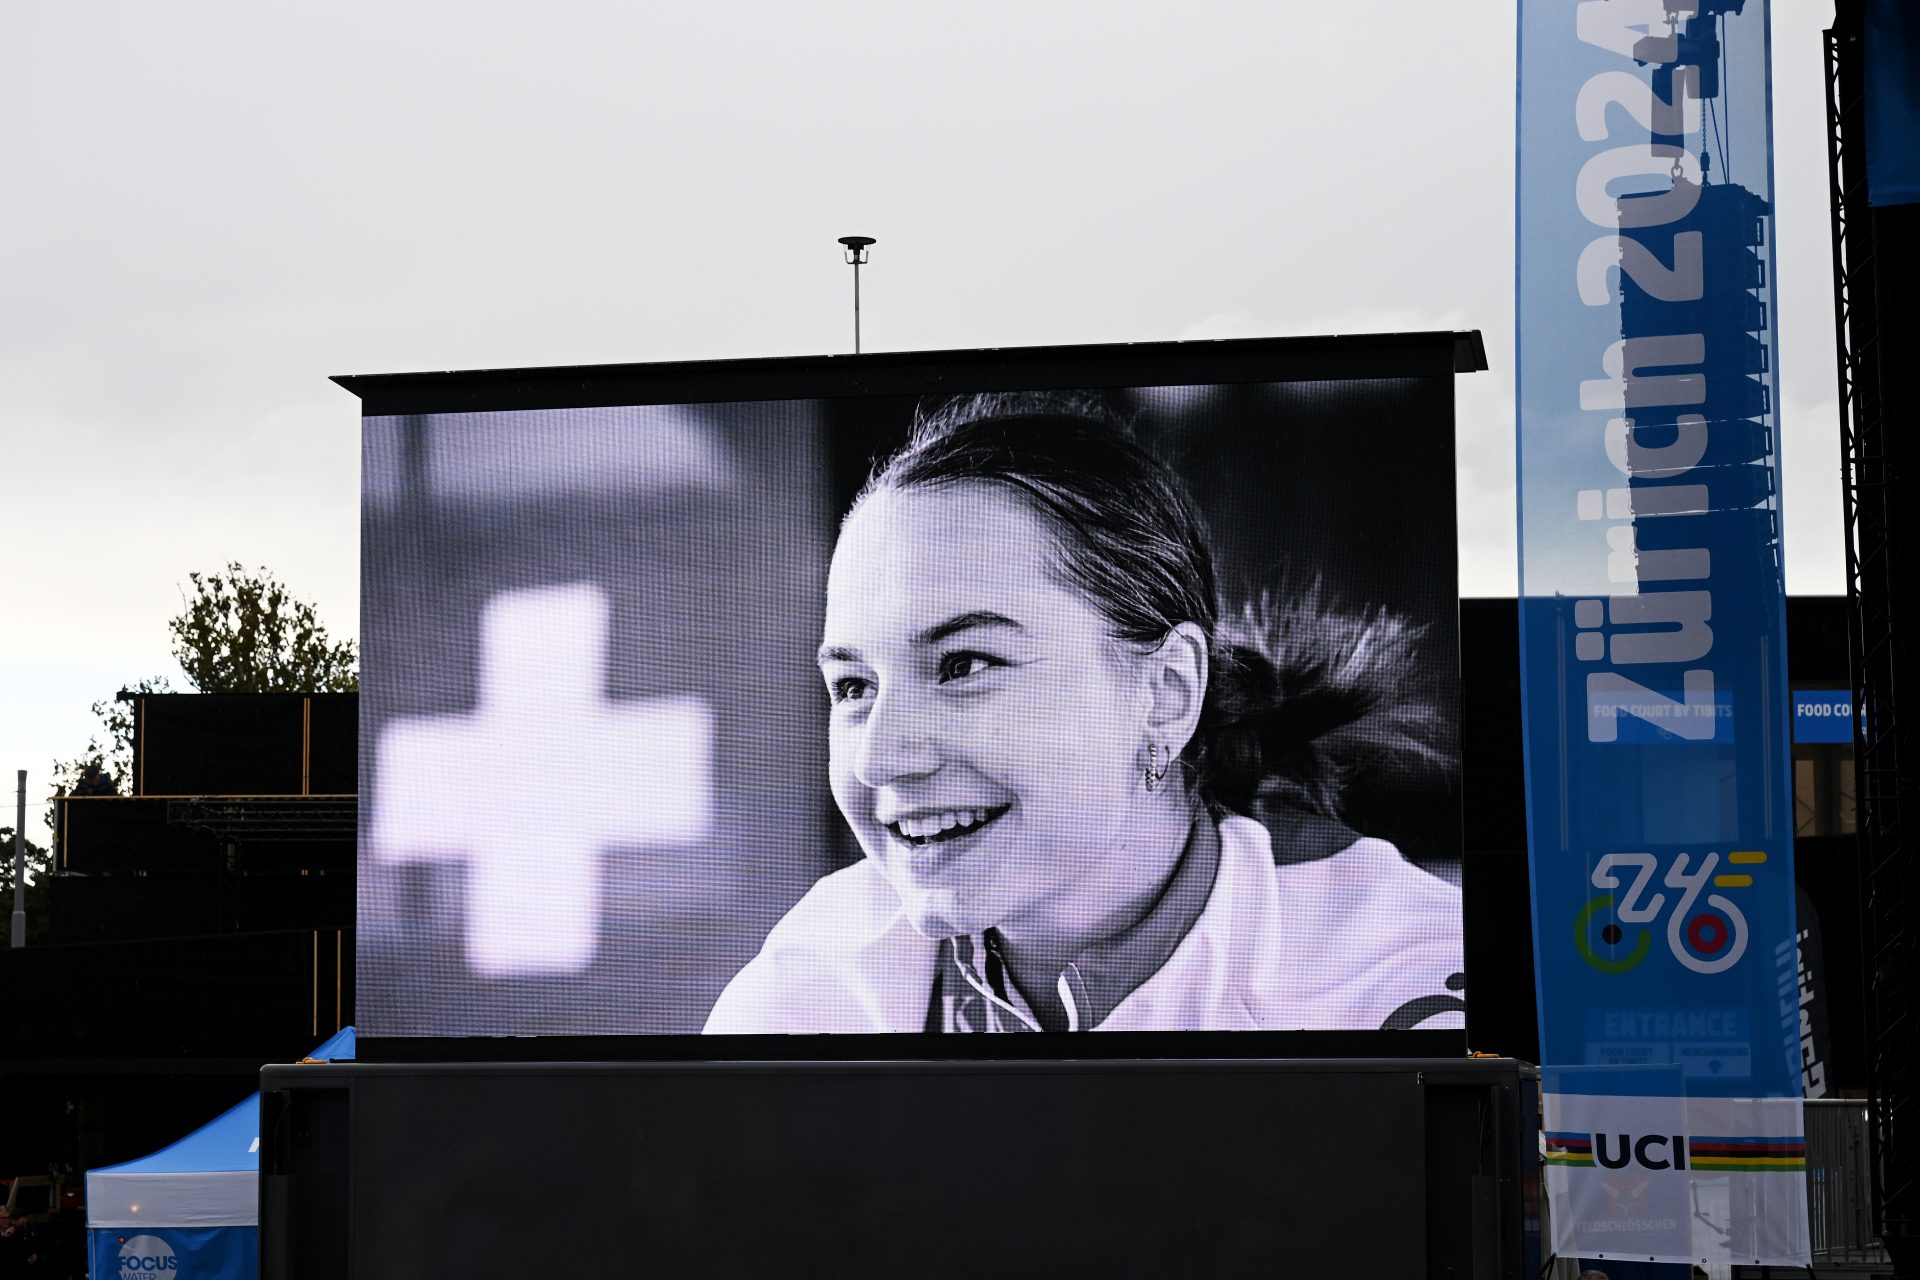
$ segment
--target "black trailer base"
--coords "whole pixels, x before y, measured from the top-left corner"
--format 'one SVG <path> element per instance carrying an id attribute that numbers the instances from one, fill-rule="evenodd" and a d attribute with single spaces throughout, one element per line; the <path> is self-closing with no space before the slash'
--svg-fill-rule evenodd
<path id="1" fill-rule="evenodd" d="M 1537 1072 L 1510 1059 L 1361 1061 L 1131 1061 L 339 1064 L 266 1067 L 262 1073 L 261 1275 L 267 1280 L 659 1274 L 697 1276 L 1344 1275 L 1523 1279 L 1538 1269 Z"/>

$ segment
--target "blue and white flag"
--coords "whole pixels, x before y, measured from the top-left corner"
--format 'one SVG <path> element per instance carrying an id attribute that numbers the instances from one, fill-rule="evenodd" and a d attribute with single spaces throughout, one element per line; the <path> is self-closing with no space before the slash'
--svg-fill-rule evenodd
<path id="1" fill-rule="evenodd" d="M 1790 1265 L 1808 1262 L 1794 919 L 1793 820 L 1775 385 L 1768 8 L 1765 0 L 1520 0 L 1517 319 L 1522 657 L 1531 861 L 1554 1250 L 1567 1257 Z"/>

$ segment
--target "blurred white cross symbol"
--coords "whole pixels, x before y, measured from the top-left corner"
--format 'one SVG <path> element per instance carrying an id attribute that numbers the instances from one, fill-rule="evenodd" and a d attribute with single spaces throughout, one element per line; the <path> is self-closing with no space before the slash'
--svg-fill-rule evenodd
<path id="1" fill-rule="evenodd" d="M 579 970 L 592 961 L 600 929 L 600 854 L 609 847 L 698 841 L 710 823 L 711 717 L 706 702 L 686 696 L 613 703 L 602 692 L 609 610 L 603 592 L 589 584 L 501 594 L 488 602 L 481 623 L 478 705 L 472 715 L 398 720 L 385 729 L 378 743 L 371 841 L 376 858 L 392 862 L 460 860 L 469 866 L 465 929 L 468 962 L 476 972 L 491 977 Z"/>

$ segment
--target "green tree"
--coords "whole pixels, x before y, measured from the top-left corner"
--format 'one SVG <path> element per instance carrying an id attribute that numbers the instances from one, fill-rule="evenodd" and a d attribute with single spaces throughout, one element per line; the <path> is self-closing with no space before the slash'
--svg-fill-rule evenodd
<path id="1" fill-rule="evenodd" d="M 169 621 L 174 656 L 196 691 L 208 693 L 263 692 L 345 692 L 359 689 L 354 641 L 332 642 L 311 604 L 294 598 L 268 570 L 249 571 L 234 561 L 223 572 L 188 574 L 193 590 L 183 612 Z"/>
<path id="2" fill-rule="evenodd" d="M 198 692 L 325 692 L 358 691 L 354 641 L 332 642 L 311 604 L 297 599 L 265 568 L 251 573 L 238 563 L 229 563 L 223 572 L 188 574 L 193 588 L 191 599 L 183 595 L 183 611 L 167 623 L 176 660 Z M 133 790 L 134 704 L 129 695 L 171 692 L 165 677 L 153 677 L 122 689 L 117 697 L 94 702 L 91 708 L 101 727 L 78 756 L 53 762 L 54 794 L 69 792 L 90 764 L 99 763 L 125 793 Z M 52 810 L 48 810 L 47 826 L 53 828 Z"/>
<path id="3" fill-rule="evenodd" d="M 101 724 L 101 732 L 91 736 L 83 753 L 66 760 L 55 760 L 52 767 L 53 793 L 63 794 L 71 790 L 90 764 L 97 764 L 112 777 L 122 793 L 133 791 L 134 705 L 128 695 L 170 692 L 169 683 L 165 677 L 152 677 L 123 688 L 115 698 L 95 701 L 90 709 Z M 45 820 L 51 830 L 54 819 L 50 808 Z"/>

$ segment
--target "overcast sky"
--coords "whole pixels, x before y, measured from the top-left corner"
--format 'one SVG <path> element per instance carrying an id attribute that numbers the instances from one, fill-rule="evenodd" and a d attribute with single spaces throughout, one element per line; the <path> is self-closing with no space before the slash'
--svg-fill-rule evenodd
<path id="1" fill-rule="evenodd" d="M 358 636 L 357 400 L 326 381 L 334 373 L 786 355 L 848 350 L 850 282 L 835 237 L 877 236 L 862 292 L 870 351 L 1452 328 L 1482 329 L 1493 370 L 1459 380 L 1458 484 L 1462 591 L 1511 596 L 1515 575 L 1512 354 L 1514 21 L 1511 3 L 1415 0 L 904 4 L 363 3 L 14 3 L 0 7 L 0 529 L 8 624 L 0 634 L 0 768 L 43 795 L 52 758 L 78 753 L 94 725 L 86 705 L 145 675 L 179 677 L 164 630 L 189 573 L 236 561 L 272 567 L 341 636 Z M 1795 594 L 1843 592 L 1821 38 L 1832 4 L 1776 0 L 1773 19 L 1778 302 L 1788 587 Z"/>

